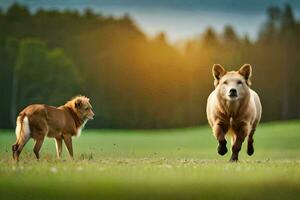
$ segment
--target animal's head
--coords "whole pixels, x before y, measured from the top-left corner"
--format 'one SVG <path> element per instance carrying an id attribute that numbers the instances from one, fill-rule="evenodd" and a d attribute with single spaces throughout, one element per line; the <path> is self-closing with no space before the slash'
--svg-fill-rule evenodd
<path id="1" fill-rule="evenodd" d="M 219 64 L 215 64 L 213 67 L 212 71 L 214 79 L 214 84 L 219 93 L 220 96 L 225 99 L 231 101 L 235 101 L 239 99 L 241 99 L 245 97 L 249 91 L 249 87 L 251 86 L 251 82 L 250 80 L 252 73 L 252 68 L 250 64 L 245 64 L 237 71 L 232 71 L 228 72 Z"/>
<path id="2" fill-rule="evenodd" d="M 77 113 L 78 117 L 84 121 L 93 119 L 95 115 L 92 109 L 92 106 L 89 101 L 89 98 L 88 98 L 84 96 L 75 96 L 71 101 L 72 106 L 76 113 Z"/>

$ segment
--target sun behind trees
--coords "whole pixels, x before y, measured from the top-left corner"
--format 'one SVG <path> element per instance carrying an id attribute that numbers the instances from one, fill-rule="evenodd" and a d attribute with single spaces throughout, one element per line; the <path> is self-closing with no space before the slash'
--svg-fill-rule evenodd
<path id="1" fill-rule="evenodd" d="M 288 119 L 300 117 L 299 87 L 300 81 L 296 76 L 300 71 L 298 63 L 300 58 L 298 54 L 300 46 L 300 23 L 294 17 L 291 7 L 287 5 L 283 8 L 271 7 L 267 11 L 268 19 L 261 29 L 258 40 L 250 42 L 247 36 L 241 38 L 235 33 L 234 28 L 228 25 L 221 34 L 216 33 L 213 28 L 208 28 L 206 32 L 196 39 L 191 39 L 187 42 L 183 52 L 167 42 L 164 32 L 154 38 L 148 38 L 136 25 L 129 15 L 120 18 L 106 17 L 96 14 L 91 10 L 86 10 L 81 14 L 76 11 L 39 10 L 31 14 L 26 7 L 14 3 L 7 11 L 0 13 L 0 79 L 1 99 L 0 128 L 11 128 L 15 125 L 9 120 L 15 118 L 15 113 L 23 108 L 25 104 L 39 103 L 43 102 L 52 105 L 59 105 L 71 96 L 81 93 L 89 95 L 95 104 L 94 108 L 97 118 L 88 126 L 96 128 L 161 128 L 191 126 L 206 122 L 205 113 L 205 106 L 207 97 L 212 88 L 211 66 L 215 63 L 221 63 L 233 69 L 243 63 L 251 63 L 255 73 L 253 84 L 254 89 L 260 94 L 264 108 L 263 120 L 269 120 Z"/>

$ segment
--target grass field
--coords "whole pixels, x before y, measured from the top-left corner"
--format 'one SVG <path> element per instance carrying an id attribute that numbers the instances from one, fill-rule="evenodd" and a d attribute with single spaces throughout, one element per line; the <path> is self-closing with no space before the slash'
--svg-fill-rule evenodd
<path id="1" fill-rule="evenodd" d="M 266 123 L 259 126 L 255 135 L 255 154 L 251 157 L 247 156 L 245 145 L 240 153 L 240 163 L 228 163 L 230 152 L 223 157 L 216 154 L 217 143 L 208 127 L 168 130 L 151 131 L 137 130 L 133 131 L 91 130 L 85 130 L 80 138 L 74 140 L 75 160 L 70 160 L 64 148 L 62 160 L 55 159 L 55 147 L 54 140 L 47 138 L 41 151 L 41 159 L 37 162 L 32 151 L 33 141 L 29 142 L 21 155 L 21 161 L 17 164 L 12 161 L 11 146 L 15 139 L 13 131 L 0 131 L 0 199 L 66 199 L 171 199 L 242 199 L 246 200 L 259 199 L 300 199 L 300 121 Z"/>

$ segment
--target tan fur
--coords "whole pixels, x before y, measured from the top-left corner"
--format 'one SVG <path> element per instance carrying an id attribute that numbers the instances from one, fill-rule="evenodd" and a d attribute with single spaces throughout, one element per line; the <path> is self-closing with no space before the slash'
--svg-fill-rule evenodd
<path id="1" fill-rule="evenodd" d="M 76 96 L 64 105 L 59 107 L 55 107 L 41 104 L 30 105 L 20 112 L 19 116 L 17 118 L 16 135 L 17 139 L 15 144 L 12 146 L 13 154 L 13 159 L 18 160 L 21 152 L 23 148 L 30 138 L 33 138 L 36 142 L 34 148 L 34 152 L 37 158 L 39 158 L 39 152 L 44 140 L 45 136 L 56 139 L 56 144 L 57 156 L 60 157 L 62 149 L 62 141 L 64 141 L 71 157 L 73 157 L 72 136 L 77 136 L 80 132 L 84 125 L 89 119 L 93 119 L 94 115 L 91 105 L 88 98 L 84 96 Z"/>
<path id="2" fill-rule="evenodd" d="M 245 138 L 248 137 L 248 147 L 247 151 L 248 155 L 252 155 L 254 153 L 253 142 L 253 137 L 256 127 L 260 120 L 262 109 L 259 97 L 256 92 L 250 89 L 251 83 L 250 79 L 252 74 L 252 67 L 248 64 L 243 65 L 238 71 L 227 72 L 221 65 L 217 64 L 213 66 L 213 71 L 215 90 L 209 95 L 207 103 L 207 116 L 209 124 L 213 131 L 214 135 L 219 142 L 218 151 L 219 155 L 224 155 L 227 151 L 225 135 L 230 131 L 232 134 L 232 152 L 231 161 L 238 161 L 238 154 Z"/>

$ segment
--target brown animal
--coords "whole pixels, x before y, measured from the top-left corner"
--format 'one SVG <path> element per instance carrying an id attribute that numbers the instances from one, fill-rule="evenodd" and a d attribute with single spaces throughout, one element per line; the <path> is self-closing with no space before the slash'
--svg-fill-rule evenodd
<path id="1" fill-rule="evenodd" d="M 220 64 L 215 64 L 212 69 L 214 80 L 215 90 L 209 95 L 207 103 L 207 115 L 208 121 L 219 144 L 217 150 L 220 155 L 225 155 L 227 152 L 226 142 L 227 143 L 225 136 L 229 131 L 231 135 L 232 155 L 230 161 L 238 161 L 238 155 L 245 137 L 248 137 L 247 153 L 250 157 L 254 153 L 253 140 L 253 136 L 261 117 L 262 108 L 259 97 L 256 92 L 250 89 L 251 83 L 250 79 L 252 72 L 252 67 L 248 64 L 243 65 L 238 71 L 233 71 L 227 72 Z"/>
<path id="2" fill-rule="evenodd" d="M 88 120 L 93 119 L 94 115 L 91 104 L 89 102 L 89 98 L 82 96 L 76 96 L 64 105 L 59 107 L 55 107 L 41 104 L 30 105 L 20 112 L 16 122 L 16 131 L 15 131 L 17 139 L 15 144 L 12 146 L 13 156 L 14 160 L 19 161 L 19 156 L 23 148 L 30 138 L 33 138 L 36 142 L 33 150 L 35 154 L 37 159 L 39 159 L 39 152 L 44 140 L 45 136 L 56 139 L 56 145 L 57 157 L 60 158 L 62 150 L 62 140 L 65 144 L 72 159 L 73 157 L 72 136 L 80 136 L 81 130 L 85 124 Z"/>

